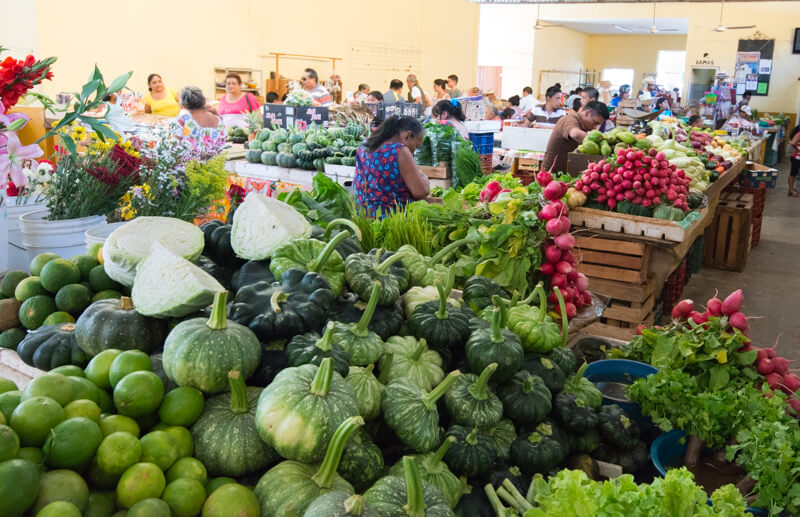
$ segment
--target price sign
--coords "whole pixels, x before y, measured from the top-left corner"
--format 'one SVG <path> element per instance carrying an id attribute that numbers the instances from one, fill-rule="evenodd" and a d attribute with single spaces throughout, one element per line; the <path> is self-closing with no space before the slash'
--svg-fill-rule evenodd
<path id="1" fill-rule="evenodd" d="M 283 128 L 287 128 L 287 111 L 293 107 L 280 104 L 265 104 L 262 106 L 263 110 L 263 127 L 272 129 L 273 125 Z"/>
<path id="2" fill-rule="evenodd" d="M 329 108 L 320 106 L 312 107 L 298 107 L 300 106 L 294 108 L 295 125 L 300 129 L 306 130 L 305 129 L 313 124 L 323 127 L 328 127 Z"/>

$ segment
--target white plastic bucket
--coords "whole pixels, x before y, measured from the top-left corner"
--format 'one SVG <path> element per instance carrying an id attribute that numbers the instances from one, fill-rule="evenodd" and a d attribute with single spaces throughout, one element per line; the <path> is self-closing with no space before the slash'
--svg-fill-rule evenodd
<path id="1" fill-rule="evenodd" d="M 7 213 L 6 201 L 0 196 L 0 242 L 5 242 L 6 244 L 0 252 L 0 272 L 5 272 L 8 268 L 9 256 L 8 236 L 9 224 Z"/>
<path id="2" fill-rule="evenodd" d="M 23 240 L 30 260 L 44 252 L 53 252 L 64 258 L 70 258 L 75 255 L 85 253 L 87 248 L 85 238 L 86 230 L 107 224 L 104 215 L 57 221 L 49 221 L 45 219 L 49 213 L 47 209 L 26 213 L 20 217 Z"/>
<path id="3" fill-rule="evenodd" d="M 113 231 L 127 223 L 127 221 L 107 224 L 90 229 L 85 232 L 85 241 L 87 245 L 99 243 L 100 244 L 104 243 L 108 237 Z"/>
<path id="4" fill-rule="evenodd" d="M 23 238 L 20 226 L 20 216 L 26 213 L 44 209 L 45 203 L 23 203 L 17 204 L 18 198 L 14 197 L 5 198 L 8 228 L 6 240 L 1 229 L 0 231 L 0 242 L 7 242 L 6 250 L 7 254 L 7 262 L 5 267 L 10 270 L 23 270 L 27 271 L 29 266 L 29 260 L 23 242 Z M 0 250 L 0 264 L 4 255 Z M 4 269 L 0 266 L 0 270 Z"/>

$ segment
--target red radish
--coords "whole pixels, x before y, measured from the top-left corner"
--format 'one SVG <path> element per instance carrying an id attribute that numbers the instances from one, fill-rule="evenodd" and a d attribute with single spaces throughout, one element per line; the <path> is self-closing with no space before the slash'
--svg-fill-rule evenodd
<path id="1" fill-rule="evenodd" d="M 557 236 L 563 233 L 562 227 L 559 219 L 554 218 L 547 221 L 545 228 L 550 235 Z"/>
<path id="2" fill-rule="evenodd" d="M 545 205 L 540 211 L 539 215 L 542 219 L 548 221 L 553 219 L 559 217 L 558 209 L 552 204 Z"/>
<path id="3" fill-rule="evenodd" d="M 689 315 L 689 319 L 691 319 L 695 324 L 700 325 L 707 322 L 707 320 L 703 314 L 696 311 L 691 311 Z"/>
<path id="4" fill-rule="evenodd" d="M 783 381 L 783 377 L 779 374 L 774 372 L 765 376 L 768 384 L 773 390 L 779 389 Z"/>
<path id="5" fill-rule="evenodd" d="M 555 246 L 562 250 L 570 250 L 574 248 L 575 244 L 575 240 L 573 236 L 569 233 L 564 233 L 557 236 L 554 239 Z"/>
<path id="6" fill-rule="evenodd" d="M 577 285 L 579 291 L 582 292 L 586 292 L 588 289 L 589 285 L 589 281 L 587 277 L 582 273 L 578 273 L 578 278 L 576 281 L 576 287 Z"/>
<path id="7" fill-rule="evenodd" d="M 552 244 L 545 245 L 545 257 L 548 262 L 555 264 L 561 260 L 561 251 L 556 245 Z"/>
<path id="8" fill-rule="evenodd" d="M 562 188 L 563 183 L 556 181 L 552 181 L 547 184 L 544 190 L 544 194 L 545 198 L 551 201 L 554 201 L 559 199 L 563 196 L 564 192 Z"/>
<path id="9" fill-rule="evenodd" d="M 573 319 L 577 314 L 577 308 L 573 303 L 569 302 L 565 302 L 565 310 L 567 319 Z M 560 306 L 556 304 L 555 308 L 555 312 L 561 316 Z"/>
<path id="10" fill-rule="evenodd" d="M 749 342 L 740 347 L 737 351 L 738 352 L 746 353 L 752 350 L 758 350 Z"/>
<path id="11" fill-rule="evenodd" d="M 574 265 L 575 261 L 574 257 L 571 251 L 569 250 L 562 250 L 561 257 L 561 261 L 564 261 L 572 265 Z"/>
<path id="12" fill-rule="evenodd" d="M 588 291 L 584 291 L 583 294 L 584 303 L 587 305 L 591 305 L 592 304 L 592 300 L 591 295 Z"/>
<path id="13" fill-rule="evenodd" d="M 800 378 L 794 374 L 786 375 L 782 376 L 782 381 L 781 385 L 784 392 L 788 394 L 797 392 L 800 387 Z"/>
<path id="14" fill-rule="evenodd" d="M 573 269 L 567 274 L 567 278 L 569 282 L 577 282 L 578 278 L 578 272 L 575 268 L 571 268 Z"/>
<path id="15" fill-rule="evenodd" d="M 573 289 L 568 286 L 563 289 L 562 295 L 566 303 L 567 302 L 572 302 L 574 298 L 574 289 Z"/>
<path id="16" fill-rule="evenodd" d="M 747 330 L 749 325 L 746 317 L 740 312 L 735 312 L 729 316 L 729 323 L 732 327 L 741 331 Z"/>
<path id="17" fill-rule="evenodd" d="M 644 324 L 640 324 L 636 329 L 636 335 L 641 335 L 643 330 L 647 328 Z"/>
<path id="18" fill-rule="evenodd" d="M 790 361 L 784 358 L 780 357 L 775 357 L 777 358 L 771 359 L 771 361 L 774 367 L 774 371 L 780 374 L 785 376 L 790 373 L 789 371 Z"/>
<path id="19" fill-rule="evenodd" d="M 792 410 L 788 413 L 793 416 L 797 416 L 800 415 L 800 399 L 792 398 L 794 399 L 789 399 L 787 402 L 790 410 Z"/>
<path id="20" fill-rule="evenodd" d="M 686 299 L 681 301 L 673 307 L 672 316 L 675 319 L 682 320 L 687 318 L 694 309 L 693 302 L 691 299 Z"/>
<path id="21" fill-rule="evenodd" d="M 578 190 L 582 190 L 584 184 L 582 180 L 578 180 L 575 184 L 575 188 Z"/>
<path id="22" fill-rule="evenodd" d="M 611 164 L 607 163 L 605 163 L 604 165 L 603 163 L 602 169 L 601 167 L 602 172 L 606 172 L 606 173 L 610 172 L 612 168 Z"/>
<path id="23" fill-rule="evenodd" d="M 544 275 L 549 276 L 553 275 L 555 272 L 555 268 L 552 262 L 545 262 L 540 265 L 540 270 Z"/>
<path id="24" fill-rule="evenodd" d="M 764 357 L 764 358 L 757 361 L 757 370 L 760 374 L 765 376 L 770 374 L 774 372 L 774 364 L 772 360 L 768 358 Z"/>
<path id="25" fill-rule="evenodd" d="M 540 171 L 537 175 L 537 181 L 541 187 L 545 187 L 553 181 L 553 177 L 551 173 L 547 171 Z"/>
<path id="26" fill-rule="evenodd" d="M 560 289 L 566 287 L 567 281 L 566 275 L 557 272 L 552 275 L 551 280 L 551 285 Z"/>
<path id="27" fill-rule="evenodd" d="M 732 293 L 723 301 L 721 309 L 723 315 L 730 316 L 735 313 L 740 311 L 743 301 L 743 295 L 741 289 L 738 289 Z"/>
<path id="28" fill-rule="evenodd" d="M 563 274 L 563 275 L 567 275 L 573 270 L 572 266 L 568 263 L 564 261 L 563 261 L 556 263 L 555 268 L 557 272 Z"/>
<path id="29" fill-rule="evenodd" d="M 563 215 L 557 220 L 559 220 L 561 227 L 561 234 L 566 233 L 570 231 L 571 227 L 571 223 L 568 217 L 567 217 Z"/>

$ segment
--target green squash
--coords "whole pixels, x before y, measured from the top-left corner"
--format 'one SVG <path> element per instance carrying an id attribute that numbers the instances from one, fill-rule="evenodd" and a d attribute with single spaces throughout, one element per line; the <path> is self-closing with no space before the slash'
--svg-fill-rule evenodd
<path id="1" fill-rule="evenodd" d="M 601 445 L 601 438 L 599 433 L 596 429 L 592 429 L 582 435 L 570 434 L 568 438 L 571 454 L 578 453 L 583 453 L 587 454 L 591 453 Z"/>
<path id="2" fill-rule="evenodd" d="M 453 420 L 458 424 L 469 427 L 477 427 L 484 428 L 495 424 L 503 417 L 503 404 L 495 393 L 489 388 L 488 383 L 497 368 L 497 363 L 490 363 L 479 376 L 472 374 L 462 374 L 458 379 L 452 389 L 447 392 L 445 399 L 447 410 Z"/>
<path id="3" fill-rule="evenodd" d="M 534 290 L 534 294 L 538 294 L 540 305 L 537 309 L 523 302 L 509 309 L 508 324 L 509 328 L 520 336 L 522 344 L 526 351 L 532 351 L 542 353 L 547 353 L 566 342 L 568 323 L 566 318 L 562 318 L 562 329 L 547 315 L 547 302 L 541 281 Z M 553 290 L 556 294 L 561 308 L 561 314 L 565 314 L 563 297 L 558 288 L 554 286 Z"/>
<path id="4" fill-rule="evenodd" d="M 455 275 L 454 269 L 451 265 L 448 271 L 448 278 L 445 286 L 437 282 L 436 286 L 439 296 L 439 300 L 425 303 L 417 307 L 409 320 L 409 325 L 416 338 L 425 339 L 429 346 L 440 354 L 453 348 L 462 347 L 469 336 L 470 330 L 469 318 L 464 312 L 452 308 L 446 303 L 453 286 Z"/>
<path id="5" fill-rule="evenodd" d="M 379 364 L 381 372 L 381 379 L 388 383 L 401 379 L 408 380 L 420 386 L 425 389 L 430 390 L 443 379 L 445 375 L 442 369 L 442 359 L 435 351 L 429 350 L 424 340 L 418 341 L 413 337 L 393 336 L 386 341 L 386 352 L 381 358 Z M 391 363 L 387 364 L 389 353 L 393 356 Z"/>
<path id="6" fill-rule="evenodd" d="M 475 373 L 482 372 L 489 364 L 496 363 L 498 367 L 493 376 L 496 382 L 501 383 L 512 377 L 520 368 L 524 353 L 519 336 L 503 327 L 503 321 L 506 311 L 505 307 L 494 307 L 490 328 L 480 328 L 473 330 L 465 345 L 466 358 L 471 371 Z"/>
<path id="7" fill-rule="evenodd" d="M 553 349 L 549 354 L 550 359 L 559 366 L 564 374 L 569 376 L 575 373 L 578 368 L 577 358 L 572 350 L 568 348 L 559 346 Z"/>
<path id="8" fill-rule="evenodd" d="M 260 162 L 265 165 L 272 166 L 277 166 L 278 162 L 278 158 L 277 147 L 274 143 L 270 142 L 265 142 L 262 146 L 263 151 L 260 156 Z"/>
<path id="9" fill-rule="evenodd" d="M 260 146 L 260 142 L 257 149 L 248 149 L 245 156 L 246 160 L 250 163 L 260 163 L 260 157 L 262 153 Z"/>
<path id="10" fill-rule="evenodd" d="M 554 415 L 567 431 L 578 434 L 583 434 L 594 428 L 598 422 L 598 418 L 594 409 L 585 405 L 582 400 L 577 398 L 575 394 L 567 393 L 562 391 L 555 396 L 553 400 L 553 409 Z"/>
<path id="11" fill-rule="evenodd" d="M 439 293 L 435 285 L 424 287 L 416 286 L 411 288 L 403 295 L 402 299 L 405 310 L 404 314 L 406 318 L 410 319 L 417 307 L 426 303 L 439 300 Z M 452 297 L 448 299 L 448 304 L 454 308 L 459 309 L 463 306 L 460 301 Z"/>
<path id="12" fill-rule="evenodd" d="M 369 330 L 369 325 L 372 319 L 379 300 L 381 289 L 380 283 L 375 282 L 366 308 L 357 324 L 334 323 L 334 341 L 342 347 L 349 355 L 350 364 L 356 366 L 365 366 L 378 361 L 385 349 L 385 343 L 376 333 Z"/>
<path id="13" fill-rule="evenodd" d="M 533 430 L 520 435 L 512 444 L 510 454 L 511 461 L 525 473 L 531 475 L 537 473 L 546 475 L 558 466 L 565 458 L 567 454 L 567 449 L 559 440 L 552 424 L 542 423 Z"/>
<path id="14" fill-rule="evenodd" d="M 559 366 L 545 356 L 537 353 L 526 353 L 522 362 L 522 369 L 528 371 L 541 378 L 544 382 L 551 394 L 555 394 L 561 391 L 565 382 L 565 377 Z"/>
<path id="15" fill-rule="evenodd" d="M 444 461 L 445 456 L 456 441 L 455 436 L 447 436 L 435 452 L 414 456 L 422 479 L 439 489 L 446 498 L 451 508 L 455 508 L 464 492 L 464 487 L 462 482 L 450 469 Z M 399 461 L 389 470 L 389 475 L 401 477 L 404 471 L 403 462 Z"/>
<path id="16" fill-rule="evenodd" d="M 277 166 L 284 168 L 292 168 L 296 165 L 296 161 L 295 157 L 291 153 L 285 152 L 279 152 L 276 159 Z M 283 144 L 279 144 L 279 146 Z"/>
<path id="17" fill-rule="evenodd" d="M 338 344 L 334 338 L 334 325 L 331 321 L 327 326 L 322 336 L 315 332 L 298 335 L 290 340 L 286 347 L 287 365 L 294 367 L 309 364 L 319 365 L 324 358 L 331 357 L 334 361 L 334 370 L 344 377 L 348 375 L 350 359 L 349 353 Z"/>
<path id="18" fill-rule="evenodd" d="M 90 358 L 78 344 L 75 334 L 75 324 L 71 323 L 42 326 L 33 331 L 29 332 L 19 344 L 16 351 L 22 361 L 31 366 L 47 371 L 63 365 L 73 365 L 81 367 L 85 367 Z"/>
<path id="19" fill-rule="evenodd" d="M 470 478 L 488 473 L 496 461 L 497 455 L 493 439 L 484 431 L 480 430 L 476 427 L 471 428 L 454 424 L 449 427 L 445 436 L 454 437 L 456 440 L 443 459 L 455 474 Z"/>
<path id="20" fill-rule="evenodd" d="M 165 374 L 180 386 L 191 386 L 207 394 L 214 394 L 227 390 L 229 386 L 228 372 L 232 370 L 240 371 L 244 379 L 249 378 L 254 372 L 261 358 L 261 346 L 255 334 L 246 327 L 226 319 L 227 290 L 215 294 L 214 302 L 211 315 L 207 321 L 203 318 L 195 318 L 181 322 L 170 332 L 164 344 L 162 360 Z"/>
<path id="21" fill-rule="evenodd" d="M 319 274 L 292 268 L 283 273 L 279 282 L 260 281 L 240 288 L 230 309 L 231 320 L 248 326 L 261 341 L 268 342 L 283 339 L 289 339 L 293 336 L 321 328 L 335 299 L 327 281 Z"/>
<path id="22" fill-rule="evenodd" d="M 384 341 L 390 337 L 397 334 L 405 321 L 402 302 L 398 300 L 395 304 L 387 306 L 377 306 L 368 325 L 368 329 L 376 334 Z M 368 302 L 364 302 L 356 294 L 348 292 L 337 298 L 332 310 L 331 320 L 341 323 L 358 323 L 362 317 Z"/>
<path id="23" fill-rule="evenodd" d="M 639 428 L 635 421 L 631 420 L 623 410 L 618 405 L 612 404 L 603 406 L 599 409 L 598 416 L 598 430 L 605 441 L 617 448 L 623 450 L 631 450 L 636 446 L 639 439 Z"/>
<path id="24" fill-rule="evenodd" d="M 366 502 L 372 506 L 382 517 L 453 517 L 454 515 L 446 499 L 439 489 L 422 479 L 415 458 L 408 456 L 402 458 L 404 473 L 404 477 L 392 476 L 387 476 L 377 481 L 364 495 Z"/>
<path id="25" fill-rule="evenodd" d="M 564 392 L 574 394 L 583 405 L 592 408 L 596 410 L 600 408 L 602 404 L 602 394 L 593 383 L 584 377 L 588 365 L 585 361 L 582 366 L 573 374 L 568 377 L 565 382 L 563 388 Z"/>
<path id="26" fill-rule="evenodd" d="M 259 480 L 254 491 L 260 503 L 262 515 L 269 516 L 287 515 L 287 511 L 291 509 L 299 516 L 319 496 L 332 491 L 344 491 L 351 495 L 355 492 L 350 484 L 336 473 L 338 468 L 346 442 L 351 436 L 364 422 L 360 415 L 344 419 L 333 434 L 324 454 L 324 458 L 321 464 L 309 464 L 291 460 L 283 461 L 265 473 Z"/>
<path id="27" fill-rule="evenodd" d="M 534 424 L 539 422 L 552 410 L 552 398 L 551 393 L 541 378 L 527 371 L 517 372 L 514 376 L 502 389 L 500 394 L 505 414 L 517 423 Z"/>
<path id="28" fill-rule="evenodd" d="M 233 291 L 238 292 L 242 287 L 254 284 L 257 282 L 262 281 L 272 284 L 275 280 L 269 269 L 268 264 L 262 261 L 248 261 L 241 266 L 238 270 L 233 273 L 230 284 Z"/>
<path id="29" fill-rule="evenodd" d="M 369 487 L 376 480 L 380 477 L 384 470 L 384 461 L 382 451 L 370 438 L 365 430 L 361 429 L 353 435 L 346 445 L 339 465 L 338 472 L 341 476 L 353 485 L 357 491 L 362 491 Z"/>
<path id="30" fill-rule="evenodd" d="M 383 404 L 384 418 L 386 423 L 406 445 L 419 452 L 429 452 L 440 443 L 439 430 L 439 416 L 437 408 L 437 402 L 452 386 L 460 374 L 457 370 L 452 372 L 437 386 L 433 390 L 428 391 L 411 381 L 404 379 L 398 379 L 391 382 L 385 388 Z"/>
<path id="31" fill-rule="evenodd" d="M 237 257 L 231 245 L 231 239 L 232 225 L 224 223 L 218 220 L 212 220 L 202 225 L 201 229 L 204 235 L 204 243 L 203 254 L 218 265 L 228 268 L 236 269 L 242 266 L 246 261 Z"/>
<path id="32" fill-rule="evenodd" d="M 359 495 L 352 495 L 343 491 L 337 491 L 333 492 L 329 492 L 320 496 L 311 503 L 306 510 L 302 517 L 381 517 L 379 513 L 372 509 L 365 501 L 363 496 Z"/>
<path id="33" fill-rule="evenodd" d="M 508 296 L 504 289 L 491 279 L 480 275 L 473 275 L 466 280 L 462 292 L 462 300 L 477 314 L 493 304 L 492 300 L 494 296 Z"/>
<path id="34" fill-rule="evenodd" d="M 516 429 L 513 422 L 508 418 L 503 418 L 496 424 L 490 427 L 485 430 L 492 440 L 494 444 L 498 459 L 504 462 L 508 461 L 510 450 L 510 446 L 517 437 Z"/>
<path id="35" fill-rule="evenodd" d="M 306 365 L 285 369 L 278 374 L 270 385 L 265 388 L 258 402 L 256 419 L 259 435 L 284 458 L 305 462 L 318 461 L 322 459 L 337 427 L 349 417 L 358 415 L 358 406 L 354 391 L 333 368 L 333 358 L 322 359 L 320 366 Z"/>
<path id="36" fill-rule="evenodd" d="M 340 232 L 327 243 L 314 239 L 294 239 L 276 249 L 270 261 L 270 270 L 277 279 L 288 269 L 297 268 L 306 271 L 318 273 L 327 280 L 332 290 L 336 296 L 341 292 L 345 281 L 344 262 L 336 247 L 349 236 L 346 232 Z"/>
<path id="37" fill-rule="evenodd" d="M 123 350 L 137 349 L 147 353 L 151 353 L 161 348 L 166 336 L 166 326 L 162 320 L 141 315 L 135 310 L 130 297 L 123 297 L 119 299 L 106 299 L 95 302 L 85 309 L 75 324 L 75 338 L 79 346 L 90 356 L 94 356 L 107 349 L 113 348 Z"/>
<path id="38" fill-rule="evenodd" d="M 409 289 L 409 274 L 399 261 L 404 257 L 399 253 L 394 254 L 378 249 L 367 254 L 363 253 L 352 254 L 345 261 L 345 274 L 347 282 L 353 292 L 359 295 L 360 299 L 368 301 L 375 281 L 379 282 L 381 286 L 381 293 L 378 303 L 384 306 L 394 304 L 402 293 Z"/>
<path id="39" fill-rule="evenodd" d="M 411 286 L 423 286 L 434 285 L 439 282 L 446 282 L 449 273 L 447 267 L 441 264 L 444 259 L 462 245 L 475 241 L 472 237 L 453 241 L 430 258 L 421 254 L 411 245 L 403 245 L 398 249 L 398 253 L 403 254 L 404 258 L 400 260 L 409 273 Z"/>
<path id="40" fill-rule="evenodd" d="M 262 388 L 246 387 L 239 371 L 231 371 L 228 375 L 231 392 L 218 395 L 207 400 L 201 415 L 191 428 L 191 432 L 194 443 L 194 456 L 202 462 L 211 475 L 238 477 L 262 470 L 278 459 L 278 454 L 260 438 L 255 422 L 256 407 Z"/>
<path id="41" fill-rule="evenodd" d="M 374 364 L 370 364 L 365 368 L 354 366 L 349 366 L 349 371 L 345 380 L 353 389 L 356 396 L 359 412 L 365 420 L 371 420 L 377 418 L 380 414 L 382 397 L 384 389 L 384 385 L 373 375 Z M 393 354 L 389 354 L 389 358 L 393 361 Z M 387 359 L 386 363 L 389 368 L 391 364 Z"/>

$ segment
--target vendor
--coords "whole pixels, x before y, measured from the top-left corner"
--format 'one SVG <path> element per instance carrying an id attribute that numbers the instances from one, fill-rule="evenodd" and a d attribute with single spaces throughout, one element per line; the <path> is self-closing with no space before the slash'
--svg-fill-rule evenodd
<path id="1" fill-rule="evenodd" d="M 545 104 L 535 106 L 531 112 L 526 117 L 529 122 L 546 123 L 554 124 L 568 113 L 561 107 L 561 91 L 560 87 L 552 86 L 546 90 L 545 97 Z"/>
<path id="2" fill-rule="evenodd" d="M 145 113 L 149 113 L 160 116 L 173 117 L 177 116 L 180 110 L 177 93 L 175 89 L 166 87 L 160 75 L 153 73 L 148 76 L 147 80 L 149 93 L 144 96 L 143 100 Z"/>
<path id="3" fill-rule="evenodd" d="M 752 131 L 753 125 L 750 118 L 752 111 L 749 105 L 741 105 L 736 113 L 732 114 L 725 123 L 723 127 L 725 130 L 734 132 L 739 131 Z"/>
<path id="4" fill-rule="evenodd" d="M 193 85 L 182 88 L 180 96 L 182 110 L 170 127 L 170 136 L 181 141 L 183 145 L 192 150 L 198 160 L 206 160 L 218 154 L 226 144 L 227 134 L 224 123 L 220 117 L 208 111 L 205 98 L 201 89 Z"/>
<path id="5" fill-rule="evenodd" d="M 429 196 L 430 188 L 428 177 L 421 172 L 417 166 L 413 155 L 416 149 L 421 145 L 424 133 L 422 126 L 416 118 L 395 115 L 390 117 L 374 130 L 371 135 L 357 151 L 353 186 L 356 192 L 356 200 L 367 212 L 370 217 L 382 217 L 409 202 Z"/>
<path id="6" fill-rule="evenodd" d="M 620 86 L 619 95 L 611 100 L 610 107 L 617 108 L 620 102 L 620 101 L 624 100 L 629 99 L 630 95 L 630 86 L 626 84 Z"/>
<path id="7" fill-rule="evenodd" d="M 541 170 L 550 171 L 554 173 L 566 171 L 568 153 L 575 150 L 591 130 L 599 128 L 609 117 L 609 113 L 605 104 L 595 101 L 587 103 L 580 112 L 567 114 L 557 122 L 548 142 Z"/>
<path id="8" fill-rule="evenodd" d="M 671 109 L 670 111 L 669 101 L 667 97 L 659 97 L 655 103 L 653 108 L 653 112 L 660 112 L 658 116 L 658 120 L 662 120 L 665 118 L 673 116 Z"/>
<path id="9" fill-rule="evenodd" d="M 229 73 L 226 77 L 225 82 L 226 94 L 220 98 L 218 110 L 219 115 L 244 114 L 251 111 L 256 111 L 260 106 L 259 102 L 253 94 L 242 91 L 242 81 L 240 76 L 235 73 Z"/>
<path id="10" fill-rule="evenodd" d="M 704 127 L 703 126 L 703 119 L 700 115 L 694 114 L 696 115 L 692 115 L 688 120 L 688 123 L 689 127 L 700 128 Z"/>
<path id="11" fill-rule="evenodd" d="M 453 126 L 465 140 L 469 140 L 469 133 L 464 123 L 466 118 L 457 99 L 440 101 L 432 108 L 432 117 L 436 119 L 441 123 Z"/>
<path id="12" fill-rule="evenodd" d="M 433 92 L 434 90 L 433 100 L 432 100 L 434 104 L 439 101 L 446 100 L 450 100 L 450 96 L 447 91 L 447 82 L 443 79 L 435 79 L 433 83 Z"/>

